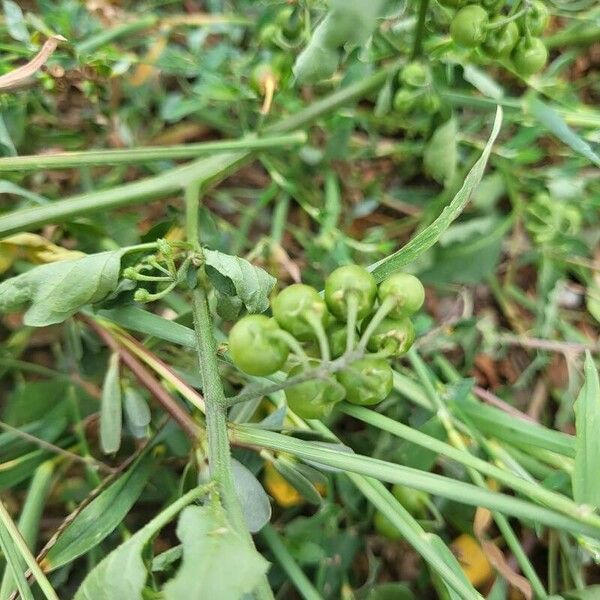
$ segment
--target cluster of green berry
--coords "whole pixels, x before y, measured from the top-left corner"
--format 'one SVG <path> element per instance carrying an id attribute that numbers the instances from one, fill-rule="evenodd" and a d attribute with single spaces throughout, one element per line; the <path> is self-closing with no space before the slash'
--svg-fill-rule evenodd
<path id="1" fill-rule="evenodd" d="M 394 97 L 393 105 L 395 110 L 402 114 L 407 114 L 419 109 L 428 114 L 433 114 L 439 111 L 441 104 L 441 100 L 434 87 L 432 74 L 428 66 L 420 61 L 412 61 L 406 65 L 399 71 L 398 78 L 399 88 Z"/>
<path id="2" fill-rule="evenodd" d="M 549 21 L 549 12 L 542 0 L 525 0 L 522 9 L 511 15 L 504 15 L 501 11 L 504 0 L 481 0 L 477 3 L 468 4 L 466 0 L 437 0 L 441 5 L 458 10 L 450 23 L 450 33 L 453 40 L 457 45 L 467 48 L 479 48 L 490 58 L 509 60 L 516 71 L 526 77 L 541 71 L 547 62 L 548 52 L 541 37 Z"/>
<path id="3" fill-rule="evenodd" d="M 339 267 L 326 279 L 324 295 L 320 295 L 314 288 L 303 284 L 294 284 L 281 291 L 272 302 L 273 319 L 263 315 L 247 315 L 237 322 L 229 333 L 229 353 L 235 365 L 246 374 L 265 377 L 289 366 L 288 377 L 290 385 L 285 388 L 288 406 L 302 418 L 322 418 L 328 414 L 336 403 L 345 398 L 352 403 L 362 405 L 376 404 L 388 396 L 393 387 L 393 374 L 388 360 L 406 353 L 414 342 L 415 332 L 410 316 L 420 309 L 424 300 L 424 289 L 418 278 L 406 273 L 393 274 L 379 285 L 367 270 L 355 265 Z M 295 361 L 288 361 L 290 351 L 295 355 Z"/>

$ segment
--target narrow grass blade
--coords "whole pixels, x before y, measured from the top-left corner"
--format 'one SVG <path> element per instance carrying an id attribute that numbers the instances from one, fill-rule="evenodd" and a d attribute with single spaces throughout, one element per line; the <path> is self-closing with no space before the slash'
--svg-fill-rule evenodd
<path id="1" fill-rule="evenodd" d="M 492 147 L 499 133 L 502 121 L 502 108 L 498 105 L 491 134 L 480 157 L 467 175 L 461 188 L 433 223 L 415 236 L 402 248 L 393 254 L 371 266 L 371 270 L 377 281 L 381 281 L 397 270 L 413 261 L 420 255 L 434 245 L 442 234 L 461 213 L 466 206 L 473 192 L 479 184 L 484 173 Z"/>
<path id="2" fill-rule="evenodd" d="M 576 438 L 575 467 L 573 477 L 573 490 L 574 498 L 577 502 L 590 505 L 596 508 L 600 507 L 600 479 L 599 475 L 600 463 L 600 387 L 599 378 L 591 354 L 587 351 L 584 365 L 585 381 L 579 395 L 575 406 L 576 416 Z"/>
<path id="3" fill-rule="evenodd" d="M 427 535 L 413 517 L 407 511 L 381 483 L 368 477 L 361 477 L 355 474 L 348 474 L 351 480 L 367 499 L 396 526 L 404 538 L 423 558 L 434 571 L 438 573 L 449 586 L 464 600 L 478 600 L 483 598 L 476 590 L 466 583 L 446 561 L 435 547 L 430 542 Z"/>
<path id="4" fill-rule="evenodd" d="M 381 481 L 400 484 L 469 505 L 488 508 L 505 514 L 574 533 L 581 533 L 600 540 L 600 518 L 594 515 L 584 514 L 570 517 L 517 498 L 479 488 L 473 485 L 436 474 L 421 471 L 366 456 L 342 452 L 332 447 L 324 446 L 272 432 L 244 426 L 232 427 L 232 437 L 237 441 L 290 453 L 314 465 L 318 464 L 372 477 Z"/>
<path id="5" fill-rule="evenodd" d="M 54 473 L 54 461 L 47 461 L 38 467 L 31 481 L 26 499 L 21 512 L 19 520 L 18 527 L 27 545 L 33 550 L 39 533 L 39 524 Z M 14 577 L 10 571 L 6 570 L 2 579 L 2 583 L 0 587 L 0 600 L 7 600 L 13 591 L 16 584 Z"/>
<path id="6" fill-rule="evenodd" d="M 533 116 L 546 128 L 573 150 L 584 157 L 600 168 L 600 156 L 593 150 L 591 146 L 572 130 L 566 123 L 561 115 L 548 105 L 535 96 L 531 96 L 525 103 L 526 110 Z"/>
<path id="7" fill-rule="evenodd" d="M 113 454 L 117 452 L 121 444 L 122 426 L 122 401 L 121 386 L 119 376 L 119 355 L 115 353 L 111 355 L 103 383 L 101 400 L 100 417 L 100 441 L 102 449 L 105 454 Z"/>

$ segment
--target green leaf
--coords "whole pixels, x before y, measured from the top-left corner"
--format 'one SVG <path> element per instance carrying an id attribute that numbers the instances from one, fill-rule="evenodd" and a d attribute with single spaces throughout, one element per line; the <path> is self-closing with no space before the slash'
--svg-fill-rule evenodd
<path id="1" fill-rule="evenodd" d="M 235 489 L 240 502 L 246 523 L 248 528 L 251 533 L 255 533 L 261 530 L 270 520 L 272 511 L 269 499 L 261 484 L 250 470 L 237 460 L 232 459 L 232 470 Z"/>
<path id="2" fill-rule="evenodd" d="M 310 503 L 318 506 L 322 503 L 322 499 L 316 488 L 311 482 L 291 461 L 284 458 L 279 458 L 272 464 L 275 468 L 286 480 L 292 486 Z"/>
<path id="3" fill-rule="evenodd" d="M 276 283 L 276 279 L 260 268 L 253 265 L 244 259 L 208 249 L 203 249 L 206 261 L 205 268 L 208 276 L 217 290 L 223 294 L 239 297 L 250 314 L 264 312 L 269 306 L 268 296 Z"/>
<path id="4" fill-rule="evenodd" d="M 121 445 L 122 423 L 122 407 L 121 388 L 119 374 L 119 357 L 118 353 L 113 353 L 110 358 L 108 367 L 105 376 L 102 389 L 100 412 L 100 443 L 102 450 L 105 454 L 113 454 L 117 452 Z"/>
<path id="5" fill-rule="evenodd" d="M 580 154 L 600 168 L 600 156 L 594 152 L 591 146 L 578 135 L 569 127 L 560 114 L 551 107 L 534 96 L 530 96 L 525 103 L 525 109 L 558 138 L 576 152 Z"/>
<path id="6" fill-rule="evenodd" d="M 149 478 L 153 462 L 150 453 L 139 458 L 129 470 L 88 505 L 65 530 L 56 543 L 50 550 L 44 561 L 45 570 L 53 570 L 74 560 L 96 546 L 112 532 L 123 520 L 140 495 Z M 116 595 L 112 598 L 123 597 L 129 597 Z"/>
<path id="7" fill-rule="evenodd" d="M 40 327 L 62 322 L 86 305 L 100 301 L 117 287 L 123 249 L 90 255 L 79 259 L 56 262 L 35 267 L 24 273 L 0 283 L 0 313 L 16 311 L 30 305 L 24 316 L 24 325 Z"/>
<path id="8" fill-rule="evenodd" d="M 190 328 L 135 306 L 127 306 L 108 310 L 102 310 L 98 311 L 99 315 L 127 329 L 148 335 L 180 345 L 187 347 L 195 348 L 196 343 L 194 330 Z"/>
<path id="9" fill-rule="evenodd" d="M 457 578 L 462 581 L 465 586 L 471 585 L 457 559 L 450 549 L 439 536 L 432 534 L 426 534 L 431 544 L 437 551 L 441 558 L 452 571 Z M 451 600 L 462 600 L 462 597 L 440 577 L 434 573 L 433 581 L 436 588 L 438 588 L 440 598 L 444 597 L 443 593 L 446 592 L 446 596 Z"/>
<path id="10" fill-rule="evenodd" d="M 575 404 L 576 426 L 575 463 L 573 477 L 573 495 L 576 502 L 583 504 L 587 504 L 596 508 L 600 507 L 600 480 L 598 473 L 600 462 L 600 411 L 600 387 L 599 378 L 591 354 L 587 351 L 584 367 L 585 381 Z"/>
<path id="11" fill-rule="evenodd" d="M 20 42 L 29 43 L 30 40 L 30 36 L 25 23 L 25 19 L 22 10 L 16 3 L 11 0 L 4 0 L 2 2 L 6 26 L 9 34 L 12 38 Z"/>
<path id="12" fill-rule="evenodd" d="M 414 260 L 434 245 L 442 234 L 465 208 L 472 194 L 481 180 L 493 145 L 499 132 L 502 121 L 502 108 L 498 106 L 492 132 L 481 156 L 469 172 L 461 188 L 435 221 L 415 236 L 402 249 L 369 267 L 377 281 L 381 281 L 393 273 Z"/>
<path id="13" fill-rule="evenodd" d="M 125 388 L 124 397 L 124 408 L 130 423 L 134 426 L 140 428 L 147 427 L 151 419 L 151 412 L 147 402 L 143 396 L 135 389 L 129 386 Z"/>
<path id="14" fill-rule="evenodd" d="M 432 268 L 421 274 L 424 281 L 434 281 L 440 284 L 448 282 L 457 283 L 477 283 L 482 281 L 494 271 L 501 255 L 503 238 L 513 222 L 513 218 L 509 217 L 503 220 L 485 217 L 476 221 L 486 221 L 489 226 L 487 231 L 475 233 L 467 240 L 442 247 L 443 235 L 438 247 L 435 251 L 435 257 Z M 462 230 L 475 223 L 471 221 L 449 228 L 446 233 L 458 234 Z"/>
<path id="15" fill-rule="evenodd" d="M 456 119 L 452 118 L 445 123 L 438 127 L 425 147 L 424 156 L 424 165 L 426 172 L 438 182 L 447 186 L 452 180 L 456 172 L 457 160 L 457 124 Z"/>
<path id="16" fill-rule="evenodd" d="M 87 576 L 74 596 L 74 600 L 114 600 L 118 599 L 137 600 L 142 600 L 142 594 L 148 574 L 142 556 L 144 548 L 155 534 L 163 527 L 184 507 L 200 495 L 207 488 L 203 486 L 190 491 L 163 511 L 145 526 L 101 561 Z"/>
<path id="17" fill-rule="evenodd" d="M 226 521 L 223 513 L 219 508 L 211 506 L 187 507 L 181 514 L 176 533 L 183 545 L 183 558 L 181 567 L 174 578 L 166 584 L 163 591 L 165 600 L 180 600 L 184 598 L 218 598 L 224 600 L 238 600 L 245 594 L 250 594 L 267 570 L 268 564 L 261 555 L 236 533 Z"/>

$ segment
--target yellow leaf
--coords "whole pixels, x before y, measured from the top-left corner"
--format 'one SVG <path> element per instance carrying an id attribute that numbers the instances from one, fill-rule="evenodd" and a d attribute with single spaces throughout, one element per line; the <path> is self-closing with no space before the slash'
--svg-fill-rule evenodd
<path id="1" fill-rule="evenodd" d="M 266 489 L 270 496 L 274 498 L 279 505 L 286 508 L 302 504 L 304 500 L 298 491 L 283 478 L 283 477 L 270 462 L 265 464 L 264 483 Z"/>
<path id="2" fill-rule="evenodd" d="M 494 574 L 492 567 L 478 542 L 471 536 L 467 534 L 462 534 L 452 542 L 452 549 L 462 567 L 464 574 L 473 586 L 477 587 L 488 581 Z"/>

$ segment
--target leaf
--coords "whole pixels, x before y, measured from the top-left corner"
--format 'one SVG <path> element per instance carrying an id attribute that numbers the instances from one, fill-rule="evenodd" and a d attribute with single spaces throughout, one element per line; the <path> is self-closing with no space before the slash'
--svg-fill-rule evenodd
<path id="1" fill-rule="evenodd" d="M 24 316 L 24 325 L 40 327 L 62 322 L 86 305 L 100 301 L 117 287 L 123 249 L 89 255 L 79 259 L 56 262 L 35 267 L 24 273 L 0 283 L 0 313 L 17 311 L 30 304 Z"/>
<path id="2" fill-rule="evenodd" d="M 250 594 L 256 587 L 267 570 L 268 564 L 261 555 L 236 533 L 226 521 L 221 510 L 211 506 L 187 507 L 181 514 L 176 533 L 183 545 L 183 558 L 181 567 L 174 578 L 166 584 L 163 591 L 165 600 L 180 600 L 184 598 L 218 598 L 222 600 L 238 600 L 245 594 Z"/>
<path id="3" fill-rule="evenodd" d="M 468 63 L 464 68 L 463 75 L 464 79 L 470 83 L 480 92 L 486 96 L 498 100 L 504 96 L 504 91 L 502 87 L 484 71 Z"/>
<path id="4" fill-rule="evenodd" d="M 235 489 L 240 502 L 246 523 L 250 532 L 255 533 L 261 530 L 270 520 L 272 511 L 269 499 L 261 484 L 250 470 L 237 460 L 232 459 L 232 469 Z"/>
<path id="5" fill-rule="evenodd" d="M 457 559 L 452 552 L 440 537 L 434 534 L 425 534 L 431 544 L 436 549 L 441 559 L 459 580 L 468 588 L 471 584 Z M 462 600 L 462 597 L 445 582 L 437 573 L 433 573 L 433 581 L 440 593 L 440 597 L 443 597 L 443 590 L 447 593 L 449 600 Z"/>
<path id="6" fill-rule="evenodd" d="M 600 168 L 600 156 L 594 152 L 591 146 L 578 135 L 567 125 L 562 116 L 551 107 L 534 96 L 529 96 L 525 102 L 525 109 L 558 138 L 576 152 L 580 154 Z"/>
<path id="7" fill-rule="evenodd" d="M 136 427 L 145 428 L 150 423 L 151 417 L 151 411 L 144 397 L 135 389 L 129 386 L 125 388 L 124 397 L 124 408 L 130 423 Z"/>
<path id="8" fill-rule="evenodd" d="M 447 122 L 438 127 L 425 147 L 424 156 L 424 166 L 427 173 L 439 183 L 443 183 L 445 187 L 451 182 L 456 172 L 457 160 L 457 124 L 456 119 L 450 118 Z"/>
<path id="9" fill-rule="evenodd" d="M 195 499 L 206 488 L 203 486 L 187 493 L 164 510 L 128 540 L 113 551 L 98 564 L 87 576 L 74 596 L 74 600 L 114 600 L 118 599 L 137 600 L 142 600 L 142 593 L 148 574 L 142 556 L 144 548 L 155 534 L 163 527 L 185 506 Z"/>
<path id="10" fill-rule="evenodd" d="M 244 259 L 204 248 L 204 253 L 206 261 L 205 266 L 208 277 L 220 293 L 239 297 L 250 314 L 264 312 L 269 306 L 268 296 L 276 283 L 276 279 L 260 268 L 253 265 Z"/>
<path id="11" fill-rule="evenodd" d="M 140 495 L 150 476 L 153 461 L 149 453 L 139 458 L 128 471 L 90 503 L 65 530 L 44 560 L 44 570 L 49 571 L 69 563 L 98 545 L 104 539 L 121 523 Z M 128 596 L 115 596 L 124 598 Z"/>
<path id="12" fill-rule="evenodd" d="M 4 0 L 2 2 L 6 26 L 9 34 L 13 39 L 25 43 L 29 43 L 30 39 L 30 36 L 25 23 L 25 19 L 22 10 L 16 3 L 11 0 Z"/>
<path id="13" fill-rule="evenodd" d="M 113 353 L 110 358 L 108 367 L 105 376 L 102 389 L 100 412 L 100 443 L 102 450 L 105 454 L 113 454 L 117 452 L 121 444 L 122 426 L 122 406 L 121 389 L 119 375 L 119 357 L 118 353 Z"/>
<path id="14" fill-rule="evenodd" d="M 299 492 L 302 497 L 312 504 L 319 506 L 322 502 L 322 498 L 315 487 L 305 475 L 299 471 L 291 461 L 279 457 L 273 464 L 274 467 L 289 484 Z"/>
<path id="15" fill-rule="evenodd" d="M 574 500 L 581 504 L 587 504 L 596 508 L 600 507 L 600 479 L 597 474 L 600 463 L 600 414 L 600 387 L 599 378 L 591 354 L 587 351 L 584 366 L 585 381 L 575 404 L 576 424 L 575 459 L 573 477 L 573 492 Z"/>
<path id="16" fill-rule="evenodd" d="M 103 309 L 98 311 L 99 315 L 127 329 L 148 335 L 180 345 L 191 348 L 195 348 L 196 343 L 194 330 L 190 328 L 135 306 L 126 306 L 113 309 Z"/>
<path id="17" fill-rule="evenodd" d="M 503 220 L 489 219 L 490 229 L 486 232 L 481 232 L 471 236 L 468 240 L 442 247 L 442 241 L 445 235 L 440 239 L 440 244 L 436 250 L 432 268 L 422 273 L 422 280 L 427 281 L 434 281 L 440 284 L 448 282 L 457 283 L 478 283 L 484 280 L 489 274 L 493 272 L 501 256 L 504 235 L 513 223 L 511 216 Z M 458 235 L 473 222 L 456 225 L 456 232 L 452 226 L 446 233 L 452 233 Z M 488 218 L 483 218 L 476 221 L 482 221 Z"/>
<path id="18" fill-rule="evenodd" d="M 415 236 L 402 248 L 393 254 L 371 266 L 370 269 L 377 281 L 381 281 L 391 274 L 414 260 L 434 245 L 442 234 L 459 215 L 463 211 L 471 196 L 481 180 L 493 145 L 499 132 L 502 121 L 502 108 L 498 105 L 492 132 L 481 156 L 469 172 L 461 188 L 435 221 Z"/>
<path id="19" fill-rule="evenodd" d="M 13 261 L 19 256 L 23 256 L 26 260 L 38 264 L 42 264 L 84 257 L 84 253 L 70 250 L 54 244 L 42 236 L 31 233 L 20 233 L 0 240 L 0 254 L 7 252 L 12 256 L 13 260 L 7 263 L 2 262 L 0 265 L 0 273 L 4 272 L 11 266 Z"/>

